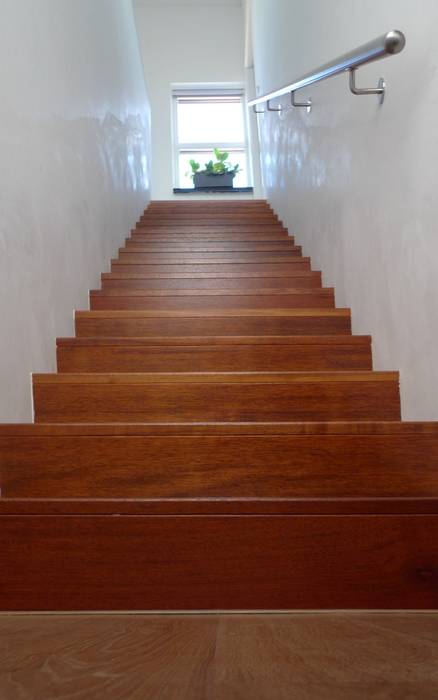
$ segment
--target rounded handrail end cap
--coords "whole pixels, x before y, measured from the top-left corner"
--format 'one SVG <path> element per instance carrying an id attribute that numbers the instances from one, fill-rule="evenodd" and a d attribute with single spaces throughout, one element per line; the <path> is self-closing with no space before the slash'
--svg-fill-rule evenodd
<path id="1" fill-rule="evenodd" d="M 395 54 L 399 53 L 404 49 L 406 42 L 406 38 L 403 32 L 396 30 L 392 30 L 386 34 L 385 39 L 385 49 L 387 53 L 391 54 Z"/>

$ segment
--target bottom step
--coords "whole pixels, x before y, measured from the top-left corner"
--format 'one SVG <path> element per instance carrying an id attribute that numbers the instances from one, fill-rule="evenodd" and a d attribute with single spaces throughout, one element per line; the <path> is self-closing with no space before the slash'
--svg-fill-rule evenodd
<path id="1" fill-rule="evenodd" d="M 243 610 L 330 609 L 430 609 L 438 607 L 438 504 L 435 499 L 301 500 L 265 500 L 97 501 L 7 501 L 0 499 L 0 597 L 2 610 Z"/>

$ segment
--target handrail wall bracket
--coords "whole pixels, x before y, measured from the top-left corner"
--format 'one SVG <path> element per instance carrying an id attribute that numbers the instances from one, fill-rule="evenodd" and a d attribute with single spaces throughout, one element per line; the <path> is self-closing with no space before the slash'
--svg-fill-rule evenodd
<path id="1" fill-rule="evenodd" d="M 358 69 L 354 68 L 349 70 L 349 84 L 350 90 L 353 95 L 359 96 L 378 95 L 380 104 L 383 104 L 385 96 L 386 87 L 386 83 L 384 78 L 380 78 L 377 88 L 358 88 L 356 85 L 356 70 Z"/>
<path id="2" fill-rule="evenodd" d="M 281 105 L 277 108 L 271 107 L 271 101 L 287 94 L 291 94 L 291 104 L 295 107 L 306 107 L 309 113 L 311 106 L 311 100 L 301 103 L 295 101 L 294 92 L 344 72 L 349 72 L 349 84 L 351 92 L 355 95 L 378 95 L 381 103 L 383 103 L 386 87 L 385 81 L 381 78 L 377 88 L 357 88 L 355 78 L 355 73 L 358 67 L 386 57 L 398 54 L 404 49 L 406 42 L 403 32 L 396 30 L 391 30 L 385 34 L 349 52 L 303 76 L 292 83 L 266 94 L 258 97 L 248 102 L 248 106 L 254 107 L 254 112 L 258 114 L 265 110 L 257 110 L 255 105 L 266 105 L 266 112 L 280 112 L 284 109 Z"/>
<path id="3" fill-rule="evenodd" d="M 308 114 L 309 112 L 310 114 L 312 107 L 312 99 L 308 99 L 307 101 L 303 102 L 297 102 L 295 99 L 295 91 L 291 91 L 291 103 L 293 107 L 306 108 Z"/>
<path id="4" fill-rule="evenodd" d="M 266 101 L 267 109 L 268 111 L 273 112 L 281 112 L 283 109 L 282 105 L 280 105 L 277 107 L 271 107 L 270 103 L 271 101 L 272 100 L 268 100 Z"/>

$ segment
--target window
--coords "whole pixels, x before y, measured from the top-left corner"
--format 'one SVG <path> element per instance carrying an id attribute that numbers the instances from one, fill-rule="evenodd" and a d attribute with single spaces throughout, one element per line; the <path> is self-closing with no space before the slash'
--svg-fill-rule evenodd
<path id="1" fill-rule="evenodd" d="M 201 89 L 193 87 L 192 89 L 175 89 L 172 94 L 173 110 L 174 166 L 174 178 L 175 188 L 190 188 L 194 186 L 190 174 L 191 170 L 189 162 L 191 158 L 200 163 L 202 169 L 205 163 L 214 158 L 213 148 L 229 151 L 229 162 L 241 166 L 234 180 L 234 187 L 246 187 L 251 185 L 250 166 L 248 151 L 245 108 L 242 89 Z"/>

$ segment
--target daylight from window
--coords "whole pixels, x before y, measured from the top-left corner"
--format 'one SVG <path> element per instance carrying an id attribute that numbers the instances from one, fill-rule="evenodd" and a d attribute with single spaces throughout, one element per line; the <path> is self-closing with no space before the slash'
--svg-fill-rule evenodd
<path id="1" fill-rule="evenodd" d="M 177 186 L 183 188 L 193 187 L 190 163 L 191 158 L 200 164 L 202 170 L 208 161 L 215 160 L 213 149 L 218 148 L 229 153 L 227 161 L 231 166 L 239 164 L 239 170 L 234 179 L 234 187 L 247 187 L 250 183 L 247 154 L 245 126 L 243 110 L 244 106 L 240 96 L 196 96 L 175 98 L 176 140 L 175 157 L 176 161 L 175 166 L 177 177 Z"/>

